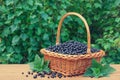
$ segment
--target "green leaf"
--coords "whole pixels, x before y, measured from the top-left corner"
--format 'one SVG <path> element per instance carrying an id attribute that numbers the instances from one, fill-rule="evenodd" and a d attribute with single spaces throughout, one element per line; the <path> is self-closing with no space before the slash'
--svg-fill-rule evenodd
<path id="1" fill-rule="evenodd" d="M 10 26 L 11 30 L 12 33 L 18 29 L 18 26 L 14 25 L 12 25 Z"/>
<path id="2" fill-rule="evenodd" d="M 43 36 L 43 40 L 49 40 L 49 35 L 45 33 Z"/>
<path id="3" fill-rule="evenodd" d="M 27 0 L 27 3 L 32 6 L 33 4 L 33 0 Z"/>
<path id="4" fill-rule="evenodd" d="M 89 2 L 88 4 L 87 2 L 86 7 L 91 8 L 92 6 Z"/>
<path id="5" fill-rule="evenodd" d="M 120 5 L 120 0 L 115 0 L 115 4 L 116 6 Z"/>
<path id="6" fill-rule="evenodd" d="M 100 73 L 100 68 L 91 68 L 92 71 L 94 76 L 97 78 L 99 77 Z"/>
<path id="7" fill-rule="evenodd" d="M 37 31 L 36 32 L 37 35 L 40 35 L 42 32 L 41 28 L 38 27 Z"/>
<path id="8" fill-rule="evenodd" d="M 7 50 L 9 53 L 14 53 L 14 51 L 13 47 L 9 46 L 8 45 Z"/>
<path id="9" fill-rule="evenodd" d="M 103 66 L 94 59 L 92 59 L 92 63 L 91 67 L 95 68 L 98 67 L 96 68 L 101 68 Z"/>
<path id="10" fill-rule="evenodd" d="M 95 76 L 91 73 L 93 73 L 90 67 L 88 68 L 87 69 L 84 74 L 83 76 L 87 76 L 89 77 L 92 76 L 90 77 Z"/>
<path id="11" fill-rule="evenodd" d="M 106 43 L 106 45 L 104 45 L 104 49 L 106 50 L 110 50 L 110 46 L 111 47 L 109 43 Z"/>
<path id="12" fill-rule="evenodd" d="M 28 35 L 24 33 L 23 32 L 20 36 L 20 37 L 24 42 L 28 37 Z"/>
<path id="13" fill-rule="evenodd" d="M 4 6 L 0 6 L 0 12 L 4 13 L 8 12 L 8 9 Z"/>
<path id="14" fill-rule="evenodd" d="M 16 11 L 15 15 L 18 16 L 19 16 L 24 12 L 22 11 L 18 11 L 20 10 Z"/>
<path id="15" fill-rule="evenodd" d="M 16 17 L 15 16 L 13 13 L 10 13 L 10 15 L 9 13 L 7 17 L 9 17 L 6 19 L 11 20 Z"/>
<path id="16" fill-rule="evenodd" d="M 15 25 L 17 25 L 22 22 L 21 21 L 20 19 L 15 19 L 14 22 Z"/>
<path id="17" fill-rule="evenodd" d="M 6 57 L 0 56 L 0 63 L 2 63 L 6 62 Z"/>
<path id="18" fill-rule="evenodd" d="M 37 6 L 38 6 L 42 7 L 42 3 L 40 3 L 36 0 L 35 1 L 34 5 L 35 4 Z"/>
<path id="19" fill-rule="evenodd" d="M 35 57 L 35 61 L 41 60 L 41 59 L 37 54 Z"/>
<path id="20" fill-rule="evenodd" d="M 50 68 L 46 67 L 48 68 L 44 68 L 43 71 L 48 72 L 46 73 L 50 72 Z"/>
<path id="21" fill-rule="evenodd" d="M 62 15 L 66 13 L 66 10 L 61 10 L 60 13 Z"/>
<path id="22" fill-rule="evenodd" d="M 12 45 L 15 45 L 19 42 L 20 38 L 20 37 L 16 35 L 16 36 L 13 37 L 12 41 Z"/>
<path id="23" fill-rule="evenodd" d="M 115 71 L 115 69 L 111 67 L 109 67 L 111 66 L 107 64 L 105 65 L 104 65 L 101 71 L 103 75 L 103 76 L 107 76 L 111 73 Z"/>
<path id="24" fill-rule="evenodd" d="M 4 28 L 4 29 L 2 33 L 3 38 L 4 36 L 7 37 L 11 32 L 10 33 L 10 29 L 11 28 L 8 27 Z"/>
<path id="25" fill-rule="evenodd" d="M 108 76 L 110 74 L 115 71 L 115 69 L 111 67 L 107 64 L 104 65 L 104 64 L 99 63 L 94 59 L 93 58 L 91 66 L 87 68 L 87 69 L 84 74 L 84 76 L 91 77 L 96 77 L 96 78 Z"/>
<path id="26" fill-rule="evenodd" d="M 1 47 L 0 45 L 0 52 L 1 52 L 5 51 L 6 47 L 7 46 L 3 46 Z"/>
<path id="27" fill-rule="evenodd" d="M 94 4 L 95 8 L 102 8 L 102 5 L 100 3 L 96 3 Z"/>
<path id="28" fill-rule="evenodd" d="M 114 46 L 118 47 L 119 49 L 120 47 L 120 37 L 119 37 L 115 39 L 114 42 Z"/>
<path id="29" fill-rule="evenodd" d="M 41 66 L 40 64 L 41 67 L 44 66 L 44 57 L 42 57 L 41 60 Z"/>
<path id="30" fill-rule="evenodd" d="M 32 18 L 31 20 L 31 24 L 34 24 L 40 21 L 39 20 L 38 18 Z"/>
<path id="31" fill-rule="evenodd" d="M 36 55 L 34 61 L 30 63 L 29 64 L 31 69 L 39 72 L 44 71 L 49 72 L 50 70 L 48 66 L 49 65 L 49 61 L 44 61 L 44 60 L 43 56 L 41 59 L 38 55 Z"/>
<path id="32" fill-rule="evenodd" d="M 119 17 L 115 19 L 116 22 L 120 22 L 120 17 Z"/>
<path id="33" fill-rule="evenodd" d="M 48 14 L 44 12 L 43 13 L 42 11 L 41 16 L 45 21 L 48 19 Z"/>
<path id="34" fill-rule="evenodd" d="M 7 20 L 6 22 L 5 20 L 5 24 L 10 24 L 11 22 L 11 20 Z"/>
<path id="35" fill-rule="evenodd" d="M 7 5 L 11 5 L 15 2 L 12 0 L 6 0 L 6 5 L 9 6 Z"/>
<path id="36" fill-rule="evenodd" d="M 45 65 L 48 67 L 50 62 L 51 61 L 45 61 Z"/>

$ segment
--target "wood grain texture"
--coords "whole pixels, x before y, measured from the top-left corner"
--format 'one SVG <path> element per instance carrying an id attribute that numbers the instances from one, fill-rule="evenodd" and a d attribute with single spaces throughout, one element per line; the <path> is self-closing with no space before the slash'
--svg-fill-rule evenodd
<path id="1" fill-rule="evenodd" d="M 29 66 L 30 65 L 24 64 L 12 64 L 6 65 L 8 64 L 5 65 L 1 64 L 0 67 L 0 80 L 120 80 L 120 65 L 110 65 L 116 69 L 116 71 L 108 77 L 98 78 L 100 79 L 94 78 L 84 77 L 81 75 L 82 76 L 72 77 L 64 78 L 58 79 L 60 78 L 53 78 L 55 79 L 51 78 L 47 78 L 47 76 L 44 78 L 40 78 L 40 77 L 36 79 L 33 79 L 33 76 L 31 75 L 27 77 L 26 76 L 27 72 L 30 71 Z M 26 73 L 22 75 L 21 73 L 23 72 Z"/>

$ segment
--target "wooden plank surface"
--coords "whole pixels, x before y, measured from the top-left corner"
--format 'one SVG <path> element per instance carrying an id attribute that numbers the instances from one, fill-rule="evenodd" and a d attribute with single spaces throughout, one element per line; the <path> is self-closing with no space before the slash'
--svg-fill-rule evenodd
<path id="1" fill-rule="evenodd" d="M 36 79 L 34 79 L 32 75 L 29 75 L 27 78 L 26 75 L 29 70 L 30 72 L 29 65 L 25 64 L 13 64 L 9 65 L 11 64 L 7 65 L 8 64 L 5 65 L 1 64 L 0 67 L 0 80 L 120 80 L 120 65 L 110 65 L 116 69 L 116 71 L 108 77 L 98 78 L 100 79 L 95 78 L 83 77 L 82 75 L 75 77 L 69 77 L 58 79 L 60 78 L 53 78 L 55 79 L 51 78 L 48 78 L 47 76 L 44 78 L 40 78 L 40 77 Z M 23 72 L 26 73 L 22 75 L 21 73 Z"/>

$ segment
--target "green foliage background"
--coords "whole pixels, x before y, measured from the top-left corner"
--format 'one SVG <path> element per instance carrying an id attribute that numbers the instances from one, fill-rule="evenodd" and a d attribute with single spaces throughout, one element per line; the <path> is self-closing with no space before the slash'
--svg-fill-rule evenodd
<path id="1" fill-rule="evenodd" d="M 91 33 L 92 46 L 106 51 L 106 55 L 105 60 L 109 63 L 120 63 L 120 0 L 0 0 L 0 39 L 1 37 L 0 46 L 0 62 L 3 63 L 25 63 L 29 62 L 33 60 L 35 56 L 35 54 L 38 54 L 41 48 L 45 48 L 51 45 L 55 45 L 57 26 L 60 19 L 65 13 L 70 12 L 77 12 L 84 16 L 86 19 L 89 25 Z M 70 16 L 65 19 L 63 25 L 62 24 L 61 42 L 62 42 L 73 39 L 74 40 L 80 41 L 84 43 L 86 43 L 86 31 L 81 20 L 75 16 Z"/>

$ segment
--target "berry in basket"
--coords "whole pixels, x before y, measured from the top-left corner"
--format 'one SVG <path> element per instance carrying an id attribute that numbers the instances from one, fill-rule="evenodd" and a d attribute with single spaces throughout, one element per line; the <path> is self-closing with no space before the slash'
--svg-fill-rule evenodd
<path id="1" fill-rule="evenodd" d="M 68 41 L 64 43 L 63 43 L 53 46 L 47 47 L 49 48 L 45 49 L 50 51 L 59 53 L 64 54 L 74 55 L 85 54 L 87 53 L 87 45 L 79 42 L 77 41 L 69 40 L 71 41 Z M 91 48 L 91 52 L 93 53 L 98 52 L 100 51 L 97 49 Z"/>

